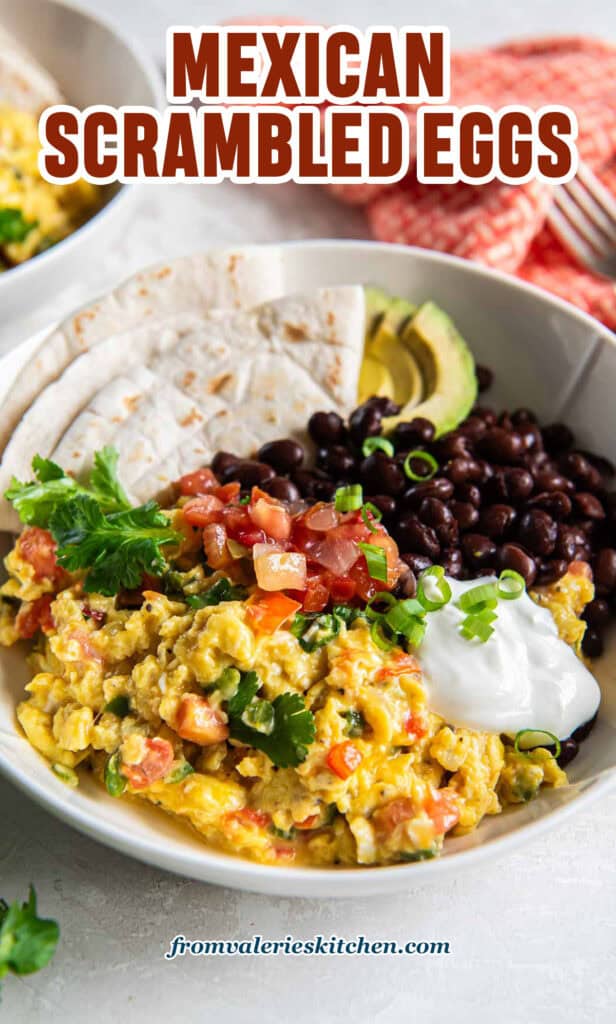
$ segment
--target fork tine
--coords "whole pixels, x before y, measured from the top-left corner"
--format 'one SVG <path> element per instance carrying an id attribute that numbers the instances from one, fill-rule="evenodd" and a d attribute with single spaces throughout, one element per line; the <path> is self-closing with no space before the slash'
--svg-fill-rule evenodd
<path id="1" fill-rule="evenodd" d="M 552 229 L 566 250 L 576 258 L 576 260 L 593 268 L 598 268 L 599 264 L 597 254 L 577 232 L 557 206 L 553 204 L 549 211 L 547 219 Z"/>
<path id="2" fill-rule="evenodd" d="M 596 255 L 603 257 L 607 256 L 609 251 L 613 248 L 608 238 L 597 229 L 587 215 L 565 191 L 557 189 L 554 195 L 554 201 L 571 225 L 595 251 Z"/>
<path id="3" fill-rule="evenodd" d="M 614 223 L 616 223 L 616 199 L 591 170 L 588 166 L 580 161 L 577 173 L 577 177 L 595 200 L 604 210 Z"/>
<path id="4" fill-rule="evenodd" d="M 564 183 L 562 187 L 578 206 L 582 208 L 595 225 L 605 234 L 613 246 L 616 246 L 616 223 L 598 202 L 594 195 L 576 179 L 572 179 L 571 181 Z"/>

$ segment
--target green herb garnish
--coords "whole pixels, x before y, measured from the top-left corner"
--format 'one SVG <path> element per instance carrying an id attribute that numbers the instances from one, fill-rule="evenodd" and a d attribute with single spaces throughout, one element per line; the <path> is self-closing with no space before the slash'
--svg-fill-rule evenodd
<path id="1" fill-rule="evenodd" d="M 164 779 L 165 784 L 177 784 L 189 775 L 194 773 L 194 769 L 190 763 L 186 759 L 182 759 L 171 771 Z"/>
<path id="2" fill-rule="evenodd" d="M 52 771 L 60 781 L 72 788 L 77 788 L 79 784 L 79 779 L 77 774 L 74 769 L 57 762 L 51 765 L 51 769 Z"/>
<path id="3" fill-rule="evenodd" d="M 118 452 L 110 445 L 93 454 L 93 468 L 88 479 L 83 485 L 64 472 L 62 468 L 52 461 L 37 455 L 32 459 L 32 468 L 35 480 L 25 483 L 13 478 L 5 496 L 13 505 L 23 523 L 47 528 L 55 511 L 67 502 L 79 495 L 86 495 L 96 501 L 104 513 L 117 512 L 130 509 L 131 505 L 117 476 Z"/>
<path id="4" fill-rule="evenodd" d="M 362 454 L 367 457 L 377 450 L 383 451 L 387 456 L 392 457 L 395 451 L 393 444 L 387 439 L 377 436 L 370 436 L 365 439 L 362 445 Z"/>
<path id="5" fill-rule="evenodd" d="M 117 695 L 105 705 L 104 710 L 105 712 L 109 712 L 120 718 L 126 717 L 130 712 L 130 703 L 129 698 L 125 695 Z"/>
<path id="6" fill-rule="evenodd" d="M 334 497 L 334 503 L 336 511 L 345 512 L 354 511 L 360 509 L 363 503 L 363 493 L 361 485 L 357 484 L 340 487 L 336 490 Z"/>
<path id="7" fill-rule="evenodd" d="M 0 898 L 0 979 L 10 971 L 16 975 L 27 975 L 33 973 L 46 966 L 54 955 L 59 937 L 59 926 L 55 920 L 39 918 L 37 914 L 36 894 L 33 886 L 30 886 L 28 902 L 21 904 L 17 901 L 9 905 Z"/>
<path id="8" fill-rule="evenodd" d="M 364 555 L 369 574 L 371 578 L 382 582 L 387 582 L 388 574 L 387 557 L 384 549 L 376 545 L 362 542 L 357 545 Z"/>
<path id="9" fill-rule="evenodd" d="M 361 509 L 361 518 L 372 534 L 378 532 L 372 520 L 380 522 L 382 518 L 382 513 L 380 509 L 371 502 L 365 502 Z"/>
<path id="10" fill-rule="evenodd" d="M 355 709 L 350 709 L 343 714 L 346 721 L 346 725 L 344 731 L 347 736 L 354 738 L 362 736 L 366 726 L 366 721 L 361 712 Z"/>
<path id="11" fill-rule="evenodd" d="M 171 528 L 168 518 L 162 513 L 156 502 L 151 501 L 139 507 L 104 515 L 98 502 L 88 495 L 81 494 L 57 507 L 50 518 L 49 528 L 58 546 L 56 556 L 58 563 L 71 572 L 87 570 L 84 585 L 84 591 L 112 596 L 123 589 L 137 589 L 145 573 L 162 577 L 168 566 L 161 550 L 164 546 L 181 542 L 181 535 Z"/>
<path id="12" fill-rule="evenodd" d="M 0 245 L 23 242 L 27 237 L 29 233 L 37 227 L 39 222 L 36 220 L 27 222 L 21 210 L 17 208 L 5 207 L 0 210 Z"/>
<path id="13" fill-rule="evenodd" d="M 237 692 L 227 705 L 231 738 L 265 753 L 274 764 L 280 767 L 294 767 L 304 761 L 308 752 L 308 746 L 315 740 L 316 730 L 314 716 L 305 706 L 304 699 L 297 693 L 287 692 L 280 695 L 271 702 L 255 698 L 262 684 L 254 672 L 243 673 Z M 266 723 L 268 732 L 261 731 Z M 268 704 L 272 711 L 265 709 Z"/>
<path id="14" fill-rule="evenodd" d="M 355 619 L 363 614 L 361 610 L 348 605 L 334 605 L 331 613 L 296 613 L 290 625 L 290 631 L 298 640 L 303 650 L 310 653 L 324 646 L 332 641 L 338 636 L 342 624 L 351 625 Z"/>
<path id="15" fill-rule="evenodd" d="M 184 602 L 191 608 L 196 609 L 217 605 L 224 602 L 231 601 L 241 601 L 245 599 L 247 595 L 247 588 L 237 585 L 233 585 L 227 577 L 221 577 L 204 593 L 196 595 L 189 595 L 183 598 Z"/>
<path id="16" fill-rule="evenodd" d="M 115 751 L 107 760 L 104 770 L 104 783 L 109 794 L 114 797 L 118 797 L 123 793 L 126 788 L 126 778 L 121 772 L 121 761 L 119 751 Z"/>
<path id="17" fill-rule="evenodd" d="M 403 468 L 405 473 L 408 478 L 414 481 L 423 482 L 431 479 L 437 473 L 439 466 L 437 460 L 428 452 L 421 450 L 414 450 L 409 452 L 404 461 Z M 426 471 L 421 474 L 417 474 L 411 466 L 411 462 L 416 460 L 422 462 L 427 466 Z"/>

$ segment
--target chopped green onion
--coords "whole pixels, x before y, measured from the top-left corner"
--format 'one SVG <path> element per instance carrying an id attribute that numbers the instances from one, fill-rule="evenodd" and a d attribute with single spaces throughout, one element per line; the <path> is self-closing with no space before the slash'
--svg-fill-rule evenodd
<path id="1" fill-rule="evenodd" d="M 388 638 L 385 634 L 381 620 L 376 620 L 371 624 L 370 634 L 373 641 L 379 649 L 389 653 L 396 645 L 395 641 Z"/>
<path id="2" fill-rule="evenodd" d="M 460 628 L 460 632 L 464 638 L 470 640 L 477 639 L 484 644 L 494 632 L 494 628 L 490 625 L 490 620 L 486 617 L 491 616 L 491 621 L 496 620 L 496 615 L 492 612 L 488 610 L 477 614 L 469 614 L 463 621 Z"/>
<path id="3" fill-rule="evenodd" d="M 556 735 L 546 730 L 540 729 L 524 729 L 517 732 L 514 742 L 514 748 L 516 753 L 524 753 L 530 750 L 538 747 L 555 746 L 554 758 L 556 759 L 560 756 L 561 750 L 561 745 L 560 741 Z M 536 737 L 548 737 L 550 741 L 547 745 Z M 526 744 L 523 748 L 520 745 L 521 738 L 527 736 Z"/>
<path id="4" fill-rule="evenodd" d="M 361 485 L 356 484 L 337 488 L 334 497 L 335 510 L 342 512 L 354 511 L 361 508 L 363 504 L 363 493 Z"/>
<path id="5" fill-rule="evenodd" d="M 194 773 L 194 769 L 190 763 L 186 759 L 182 759 L 163 780 L 167 784 L 177 784 L 189 775 Z"/>
<path id="6" fill-rule="evenodd" d="M 292 622 L 290 628 L 291 633 L 297 638 L 304 652 L 311 653 L 329 643 L 339 634 L 341 622 L 351 621 L 346 615 L 328 613 L 310 614 L 297 613 Z M 340 608 L 344 606 L 336 606 Z"/>
<path id="7" fill-rule="evenodd" d="M 347 736 L 355 738 L 360 736 L 363 734 L 366 724 L 365 719 L 361 712 L 355 709 L 350 709 L 343 715 L 347 722 L 344 731 Z"/>
<path id="8" fill-rule="evenodd" d="M 238 504 L 242 505 L 244 506 L 249 504 L 251 499 L 250 495 L 244 495 L 238 499 Z"/>
<path id="9" fill-rule="evenodd" d="M 352 624 L 357 618 L 363 615 L 363 612 L 358 608 L 347 605 L 333 605 L 332 612 L 335 617 L 345 623 L 347 626 Z"/>
<path id="10" fill-rule="evenodd" d="M 463 611 L 473 611 L 478 606 L 496 600 L 498 596 L 497 583 L 486 583 L 465 591 L 460 597 L 457 603 L 459 608 Z"/>
<path id="11" fill-rule="evenodd" d="M 417 617 L 409 626 L 404 634 L 408 645 L 416 648 L 420 646 L 424 638 L 426 630 L 426 623 Z"/>
<path id="12" fill-rule="evenodd" d="M 445 573 L 444 567 L 436 565 L 424 570 L 420 575 L 417 586 L 417 599 L 426 611 L 437 611 L 446 605 L 451 599 L 452 594 L 450 586 L 444 577 Z M 426 583 L 429 579 L 430 583 L 430 597 L 426 592 Z"/>
<path id="13" fill-rule="evenodd" d="M 79 784 L 79 779 L 77 773 L 71 768 L 59 763 L 54 763 L 51 767 L 55 775 L 64 783 L 72 788 L 77 788 Z"/>
<path id="14" fill-rule="evenodd" d="M 272 824 L 270 827 L 271 834 L 280 839 L 287 840 L 292 840 L 296 838 L 296 830 L 293 825 L 287 830 L 281 829 L 277 827 Z"/>
<path id="15" fill-rule="evenodd" d="M 421 619 L 425 614 L 425 609 L 420 602 L 414 599 L 407 599 L 396 603 L 384 616 L 384 620 L 387 626 L 395 633 L 399 633 L 406 636 L 408 630 L 412 628 L 417 619 Z"/>
<path id="16" fill-rule="evenodd" d="M 365 439 L 362 446 L 362 454 L 367 457 L 377 450 L 381 450 L 389 457 L 393 456 L 395 451 L 393 444 L 391 442 L 384 438 L 376 436 L 372 436 Z"/>
<path id="17" fill-rule="evenodd" d="M 378 532 L 372 521 L 373 518 L 377 523 L 381 521 L 382 517 L 382 512 L 372 502 L 367 502 L 362 506 L 361 513 L 362 520 L 372 533 L 376 533 Z"/>
<path id="18" fill-rule="evenodd" d="M 377 611 L 373 606 L 376 603 L 382 603 L 389 607 L 394 607 L 397 603 L 396 598 L 389 592 L 377 592 L 368 602 L 365 609 L 365 613 L 368 619 L 373 621 L 382 617 L 382 613 Z"/>
<path id="19" fill-rule="evenodd" d="M 518 598 L 525 592 L 526 586 L 524 578 L 518 573 L 513 570 L 506 569 L 501 572 L 496 586 L 498 595 L 501 599 L 508 600 L 513 600 Z"/>
<path id="20" fill-rule="evenodd" d="M 400 851 L 400 860 L 406 862 L 416 862 L 433 859 L 437 856 L 436 849 L 427 848 L 425 849 L 420 849 L 412 851 Z"/>
<path id="21" fill-rule="evenodd" d="M 437 473 L 439 466 L 437 460 L 428 452 L 421 450 L 415 450 L 408 453 L 403 465 L 404 471 L 407 477 L 412 480 L 422 482 L 430 479 Z M 419 475 L 415 473 L 411 466 L 412 460 L 418 460 L 423 462 L 428 466 L 427 471 L 423 474 Z"/>
<path id="22" fill-rule="evenodd" d="M 120 752 L 118 750 L 107 759 L 104 770 L 104 780 L 106 788 L 109 794 L 114 797 L 119 797 L 124 791 L 126 787 L 126 778 L 122 775 L 120 766 L 121 766 Z"/>
<path id="23" fill-rule="evenodd" d="M 376 545 L 361 542 L 357 545 L 364 554 L 370 578 L 384 582 L 387 582 L 388 575 L 387 568 L 387 558 L 384 549 Z"/>
<path id="24" fill-rule="evenodd" d="M 130 712 L 130 703 L 129 698 L 125 695 L 117 695 L 105 705 L 104 710 L 105 712 L 109 712 L 120 718 L 126 717 Z"/>
<path id="25" fill-rule="evenodd" d="M 264 699 L 254 698 L 241 715 L 241 721 L 247 726 L 265 735 L 269 735 L 273 732 L 275 721 L 275 715 L 272 703 Z"/>

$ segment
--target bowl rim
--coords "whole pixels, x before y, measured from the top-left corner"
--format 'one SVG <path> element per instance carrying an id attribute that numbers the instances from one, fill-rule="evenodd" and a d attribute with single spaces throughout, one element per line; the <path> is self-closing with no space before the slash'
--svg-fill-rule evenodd
<path id="1" fill-rule="evenodd" d="M 577 794 L 569 801 L 549 809 L 537 819 L 508 832 L 446 857 L 416 863 L 376 867 L 335 868 L 285 867 L 265 865 L 216 851 L 208 846 L 169 850 L 153 841 L 126 831 L 121 826 L 99 820 L 94 809 L 77 808 L 60 791 L 56 792 L 10 763 L 0 747 L 0 770 L 11 782 L 59 819 L 94 839 L 150 865 L 198 880 L 237 889 L 295 897 L 340 898 L 392 894 L 420 881 L 435 879 L 472 867 L 517 848 L 530 837 L 538 836 L 567 817 L 587 806 L 616 785 L 616 769 L 609 770 L 586 782 L 581 782 Z M 529 293 L 543 306 L 557 308 L 567 317 L 579 322 L 615 347 L 616 335 L 594 318 L 564 300 L 512 275 L 453 256 L 418 247 L 355 239 L 310 239 L 255 245 L 263 249 L 279 247 L 300 251 L 320 248 L 392 252 L 433 263 L 455 266 L 461 273 L 501 282 L 505 287 Z M 48 331 L 39 331 L 0 357 L 0 368 L 14 361 L 21 350 L 26 350 L 34 340 L 44 338 Z M 24 739 L 16 730 L 15 739 Z"/>
<path id="2" fill-rule="evenodd" d="M 43 263 L 49 266 L 82 242 L 96 229 L 101 221 L 107 219 L 107 214 L 113 216 L 128 202 L 134 198 L 142 186 L 140 182 L 133 183 L 119 183 L 116 193 L 91 217 L 67 236 L 47 249 L 34 255 L 22 263 L 7 269 L 0 276 L 0 294 L 14 282 L 22 283 L 31 274 L 35 274 Z M 154 60 L 140 42 L 136 40 L 117 26 L 112 18 L 91 11 L 75 0 L 46 0 L 50 6 L 66 8 L 82 16 L 85 20 L 98 25 L 105 29 L 125 46 L 144 76 L 151 93 L 154 106 L 160 110 L 165 104 L 165 90 L 162 76 Z"/>

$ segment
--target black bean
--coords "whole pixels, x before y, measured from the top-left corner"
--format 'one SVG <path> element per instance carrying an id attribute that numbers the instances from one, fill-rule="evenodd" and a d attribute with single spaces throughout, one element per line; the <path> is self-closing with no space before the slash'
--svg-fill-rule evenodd
<path id="1" fill-rule="evenodd" d="M 577 512 L 586 519 L 604 519 L 606 514 L 605 510 L 600 500 L 594 495 L 587 492 L 579 492 L 573 496 L 573 503 Z"/>
<path id="2" fill-rule="evenodd" d="M 469 533 L 461 538 L 461 545 L 465 560 L 473 568 L 479 568 L 493 565 L 497 551 L 496 546 L 490 538 L 482 534 L 474 533 Z"/>
<path id="3" fill-rule="evenodd" d="M 468 502 L 476 507 L 480 506 L 482 498 L 481 492 L 476 484 L 464 482 L 456 486 L 455 491 L 456 498 L 463 502 Z"/>
<path id="4" fill-rule="evenodd" d="M 594 563 L 594 577 L 598 596 L 605 596 L 611 593 L 616 587 L 616 548 L 605 547 L 599 551 Z"/>
<path id="5" fill-rule="evenodd" d="M 272 467 L 264 463 L 254 460 L 241 460 L 237 465 L 233 473 L 233 478 L 239 481 L 243 489 L 250 488 L 253 486 L 263 487 L 265 483 L 273 479 L 276 474 Z"/>
<path id="6" fill-rule="evenodd" d="M 395 415 L 399 412 L 400 406 L 385 397 L 374 396 L 355 409 L 349 418 L 349 429 L 352 441 L 359 448 L 366 437 L 378 435 L 381 430 L 381 425 L 383 416 Z"/>
<path id="7" fill-rule="evenodd" d="M 566 560 L 560 559 L 549 559 L 541 563 L 538 569 L 536 583 L 540 586 L 545 586 L 555 582 L 563 576 L 567 572 L 568 564 Z"/>
<path id="8" fill-rule="evenodd" d="M 472 414 L 481 418 L 489 426 L 496 424 L 497 420 L 496 413 L 490 408 L 477 405 L 472 409 Z"/>
<path id="9" fill-rule="evenodd" d="M 575 526 L 561 524 L 558 528 L 558 532 L 557 541 L 554 554 L 558 557 L 565 560 L 569 563 L 575 560 L 584 549 L 586 542 L 586 538 L 582 530 Z"/>
<path id="10" fill-rule="evenodd" d="M 582 639 L 582 652 L 591 658 L 596 658 L 602 656 L 604 649 L 604 644 L 603 639 L 600 633 L 592 628 L 587 628 Z"/>
<path id="11" fill-rule="evenodd" d="M 579 743 L 583 742 L 590 734 L 596 723 L 598 715 L 597 711 L 594 716 L 577 728 L 572 733 L 572 738 L 576 740 Z"/>
<path id="12" fill-rule="evenodd" d="M 484 503 L 502 503 L 508 500 L 509 496 L 509 490 L 504 469 L 498 468 L 493 475 L 482 487 L 482 499 Z"/>
<path id="13" fill-rule="evenodd" d="M 458 578 L 462 575 L 463 567 L 462 552 L 457 548 L 445 548 L 442 552 L 440 563 L 444 568 L 446 575 L 454 578 Z"/>
<path id="14" fill-rule="evenodd" d="M 594 629 L 600 631 L 606 627 L 610 618 L 610 610 L 607 602 L 601 598 L 595 598 L 585 606 L 582 618 Z"/>
<path id="15" fill-rule="evenodd" d="M 456 457 L 446 464 L 444 471 L 447 476 L 455 485 L 475 481 L 479 470 L 478 463 L 471 458 L 460 457 Z"/>
<path id="16" fill-rule="evenodd" d="M 386 520 L 393 516 L 396 511 L 396 501 L 391 495 L 378 494 L 367 497 L 366 501 L 375 505 L 381 512 Z"/>
<path id="17" fill-rule="evenodd" d="M 572 510 L 572 503 L 570 498 L 563 492 L 557 491 L 551 492 L 543 492 L 533 497 L 528 501 L 528 505 L 532 507 L 538 507 L 550 513 L 555 519 L 560 520 L 568 518 Z"/>
<path id="18" fill-rule="evenodd" d="M 235 469 L 242 460 L 239 456 L 225 451 L 218 451 L 214 457 L 211 464 L 211 468 L 215 475 L 223 482 L 232 478 Z"/>
<path id="19" fill-rule="evenodd" d="M 317 495 L 316 493 L 318 485 L 323 482 L 323 479 L 327 480 L 326 474 L 319 474 L 317 470 L 313 472 L 301 469 L 297 471 L 293 475 L 293 480 L 303 497 L 309 500 L 316 500 Z"/>
<path id="20" fill-rule="evenodd" d="M 420 573 L 433 564 L 432 560 L 427 556 L 416 553 L 405 553 L 401 555 L 402 559 L 409 567 L 417 577 Z"/>
<path id="21" fill-rule="evenodd" d="M 501 547 L 498 558 L 498 561 L 500 569 L 511 569 L 519 573 L 524 579 L 527 587 L 531 587 L 535 580 L 537 571 L 535 560 L 520 546 L 512 543 L 506 543 Z"/>
<path id="22" fill-rule="evenodd" d="M 563 473 L 572 479 L 578 486 L 590 491 L 598 490 L 602 485 L 602 479 L 601 474 L 580 452 L 572 452 L 563 456 L 559 461 L 559 467 Z"/>
<path id="23" fill-rule="evenodd" d="M 612 462 L 603 456 L 587 451 L 581 451 L 580 454 L 582 454 L 591 465 L 604 477 L 613 477 L 616 470 Z"/>
<path id="24" fill-rule="evenodd" d="M 259 460 L 271 466 L 280 474 L 289 473 L 301 466 L 304 459 L 304 450 L 302 445 L 295 441 L 287 438 L 268 442 L 259 449 L 258 456 Z"/>
<path id="25" fill-rule="evenodd" d="M 429 444 L 433 439 L 435 435 L 435 428 L 433 423 L 428 419 L 421 417 L 416 417 L 409 421 L 404 421 L 397 424 L 394 430 L 392 437 L 393 442 L 397 450 L 402 449 L 411 450 L 419 444 Z"/>
<path id="26" fill-rule="evenodd" d="M 506 482 L 507 495 L 510 500 L 514 502 L 520 502 L 525 500 L 532 492 L 534 485 L 532 476 L 526 469 L 515 467 L 511 467 L 504 470 L 504 478 Z"/>
<path id="27" fill-rule="evenodd" d="M 561 423 L 556 423 L 545 426 L 542 430 L 542 435 L 545 448 L 551 455 L 558 455 L 570 449 L 574 442 L 574 436 L 570 429 L 565 425 Z"/>
<path id="28" fill-rule="evenodd" d="M 280 501 L 291 502 L 299 500 L 300 494 L 298 487 L 290 480 L 280 476 L 275 476 L 263 485 L 263 490 Z"/>
<path id="29" fill-rule="evenodd" d="M 407 483 L 407 479 L 403 471 L 394 460 L 381 451 L 375 451 L 361 462 L 359 469 L 360 481 L 366 491 L 375 492 L 395 496 L 403 492 Z"/>
<path id="30" fill-rule="evenodd" d="M 486 423 L 481 417 L 474 415 L 470 415 L 458 428 L 457 432 L 470 440 L 471 444 L 475 442 L 485 434 L 488 428 Z"/>
<path id="31" fill-rule="evenodd" d="M 336 480 L 344 480 L 349 478 L 355 470 L 357 465 L 355 457 L 349 449 L 341 445 L 335 445 L 328 448 L 321 448 L 317 451 L 316 462 L 317 466 L 324 471 L 329 474 Z"/>
<path id="32" fill-rule="evenodd" d="M 532 411 L 526 408 L 520 408 L 511 413 L 511 419 L 513 426 L 517 429 L 519 427 L 537 423 L 537 417 Z"/>
<path id="33" fill-rule="evenodd" d="M 579 749 L 578 744 L 574 738 L 569 738 L 560 742 L 560 752 L 557 761 L 559 767 L 564 768 L 574 760 L 578 753 Z"/>
<path id="34" fill-rule="evenodd" d="M 492 539 L 504 537 L 511 528 L 517 517 L 517 513 L 513 507 L 505 504 L 494 504 L 490 506 L 484 506 L 481 513 L 480 520 L 480 530 Z"/>
<path id="35" fill-rule="evenodd" d="M 493 382 L 493 372 L 487 367 L 477 363 L 475 369 L 479 393 L 483 393 L 490 388 Z"/>
<path id="36" fill-rule="evenodd" d="M 479 520 L 479 511 L 471 502 L 454 501 L 449 504 L 450 509 L 457 521 L 460 529 L 464 531 L 471 529 Z"/>
<path id="37" fill-rule="evenodd" d="M 417 588 L 417 581 L 414 571 L 407 565 L 398 582 L 395 593 L 398 598 L 411 598 L 415 597 Z"/>
<path id="38" fill-rule="evenodd" d="M 453 496 L 454 490 L 454 486 L 451 481 L 444 477 L 438 477 L 424 483 L 417 483 L 405 490 L 399 501 L 401 505 L 404 509 L 417 509 L 425 497 L 434 497 L 446 502 Z"/>
<path id="39" fill-rule="evenodd" d="M 524 451 L 524 445 L 521 437 L 518 433 L 509 431 L 501 427 L 496 426 L 489 429 L 479 443 L 478 447 L 482 455 L 504 465 L 513 462 Z"/>
<path id="40" fill-rule="evenodd" d="M 324 446 L 329 446 L 343 442 L 346 435 L 346 430 L 342 419 L 336 412 L 330 412 L 318 411 L 311 416 L 308 422 L 308 432 L 317 445 Z"/>
<path id="41" fill-rule="evenodd" d="M 319 501 L 331 501 L 334 497 L 337 487 L 337 483 L 330 479 L 321 479 L 317 478 L 314 489 L 315 498 Z"/>
<path id="42" fill-rule="evenodd" d="M 520 520 L 517 531 L 517 537 L 521 545 L 533 554 L 543 556 L 548 556 L 553 552 L 556 545 L 558 534 L 558 526 L 552 517 L 542 509 L 533 509 L 523 514 Z"/>
<path id="43" fill-rule="evenodd" d="M 439 441 L 435 447 L 435 453 L 438 461 L 443 463 L 450 459 L 470 457 L 470 438 L 461 433 L 455 432 L 448 435 Z"/>
<path id="44" fill-rule="evenodd" d="M 394 532 L 400 548 L 406 551 L 413 551 L 426 556 L 433 562 L 437 561 L 440 553 L 441 547 L 436 534 L 432 528 L 422 523 L 415 515 L 407 515 L 400 520 Z"/>
<path id="45" fill-rule="evenodd" d="M 451 523 L 453 519 L 453 514 L 442 501 L 437 498 L 431 497 L 425 497 L 421 503 L 418 513 L 420 520 L 430 526 L 437 527 Z"/>
<path id="46" fill-rule="evenodd" d="M 533 473 L 536 488 L 541 491 L 562 491 L 570 494 L 575 492 L 575 486 L 572 481 L 553 469 L 545 468 L 540 468 Z"/>

